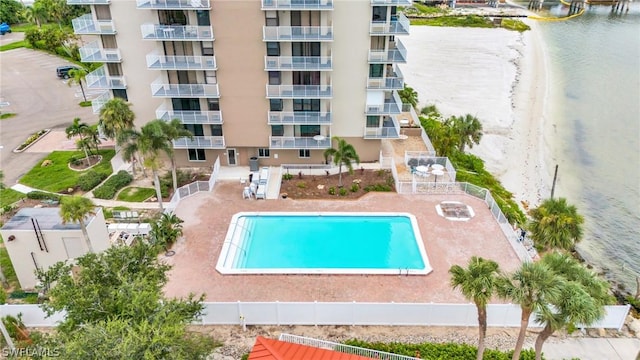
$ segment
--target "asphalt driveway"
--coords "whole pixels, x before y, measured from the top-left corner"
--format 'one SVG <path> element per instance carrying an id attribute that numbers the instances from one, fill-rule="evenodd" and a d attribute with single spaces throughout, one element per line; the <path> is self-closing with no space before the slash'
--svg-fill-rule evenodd
<path id="1" fill-rule="evenodd" d="M 13 153 L 12 150 L 17 147 L 31 134 L 45 128 L 64 129 L 77 117 L 90 124 L 95 124 L 99 120 L 90 107 L 82 108 L 78 104 L 82 99 L 78 85 L 70 87 L 65 82 L 56 77 L 55 69 L 59 66 L 69 64 L 66 60 L 43 52 L 21 48 L 0 53 L 0 102 L 9 102 L 9 106 L 2 107 L 0 111 L 5 112 L 17 113 L 17 116 L 0 121 L 0 168 L 4 173 L 4 183 L 8 186 L 15 184 L 19 178 L 35 165 L 47 152 L 38 153 L 34 152 Z"/>

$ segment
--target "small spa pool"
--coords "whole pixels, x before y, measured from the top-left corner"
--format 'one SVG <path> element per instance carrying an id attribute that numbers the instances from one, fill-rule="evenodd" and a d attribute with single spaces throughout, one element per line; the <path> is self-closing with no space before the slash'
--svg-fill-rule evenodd
<path id="1" fill-rule="evenodd" d="M 406 274 L 413 275 L 430 273 L 431 269 L 415 217 L 411 214 L 401 213 L 282 213 L 278 212 L 258 213 L 243 212 L 233 215 L 216 268 L 221 274 Z"/>

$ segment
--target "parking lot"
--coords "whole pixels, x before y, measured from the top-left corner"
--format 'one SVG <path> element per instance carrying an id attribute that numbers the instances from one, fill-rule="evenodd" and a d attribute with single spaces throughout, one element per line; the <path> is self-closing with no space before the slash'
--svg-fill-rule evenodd
<path id="1" fill-rule="evenodd" d="M 0 101 L 10 103 L 0 110 L 4 113 L 17 113 L 14 117 L 0 121 L 0 168 L 4 173 L 4 183 L 8 186 L 15 184 L 18 179 L 38 162 L 46 153 L 31 152 L 13 153 L 12 150 L 19 146 L 30 134 L 46 128 L 63 129 L 71 123 L 75 117 L 79 117 L 86 123 L 93 124 L 98 121 L 97 115 L 93 114 L 91 107 L 82 108 L 78 105 L 82 98 L 78 85 L 69 87 L 66 82 L 57 78 L 55 69 L 59 66 L 70 64 L 67 60 L 42 52 L 21 48 L 0 53 L 1 73 Z M 2 43 L 20 40 L 21 34 L 13 33 L 2 37 Z"/>

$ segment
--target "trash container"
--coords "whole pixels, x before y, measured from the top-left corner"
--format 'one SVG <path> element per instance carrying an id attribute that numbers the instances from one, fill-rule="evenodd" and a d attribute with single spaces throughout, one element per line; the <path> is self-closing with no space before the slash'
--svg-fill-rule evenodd
<path id="1" fill-rule="evenodd" d="M 259 171 L 258 157 L 251 157 L 249 162 L 250 170 L 250 171 L 254 172 Z"/>

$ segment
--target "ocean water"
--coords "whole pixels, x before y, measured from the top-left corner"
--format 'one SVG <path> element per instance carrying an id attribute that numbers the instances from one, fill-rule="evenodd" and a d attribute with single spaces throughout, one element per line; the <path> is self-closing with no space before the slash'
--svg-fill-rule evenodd
<path id="1" fill-rule="evenodd" d="M 576 206 L 585 219 L 585 232 L 583 240 L 578 246 L 578 251 L 586 260 L 605 272 L 609 278 L 625 285 L 628 290 L 635 292 L 635 276 L 640 275 L 640 4 L 635 3 L 627 14 L 615 15 L 610 13 L 610 7 L 594 7 L 581 16 L 569 21 L 540 23 L 550 67 L 550 99 L 547 103 L 548 126 L 552 126 L 553 137 L 549 141 L 552 145 L 549 153 L 552 163 L 547 164 L 549 168 L 560 165 L 555 196 L 565 197 Z M 550 11 L 558 15 L 566 13 L 566 8 L 554 7 Z"/>

